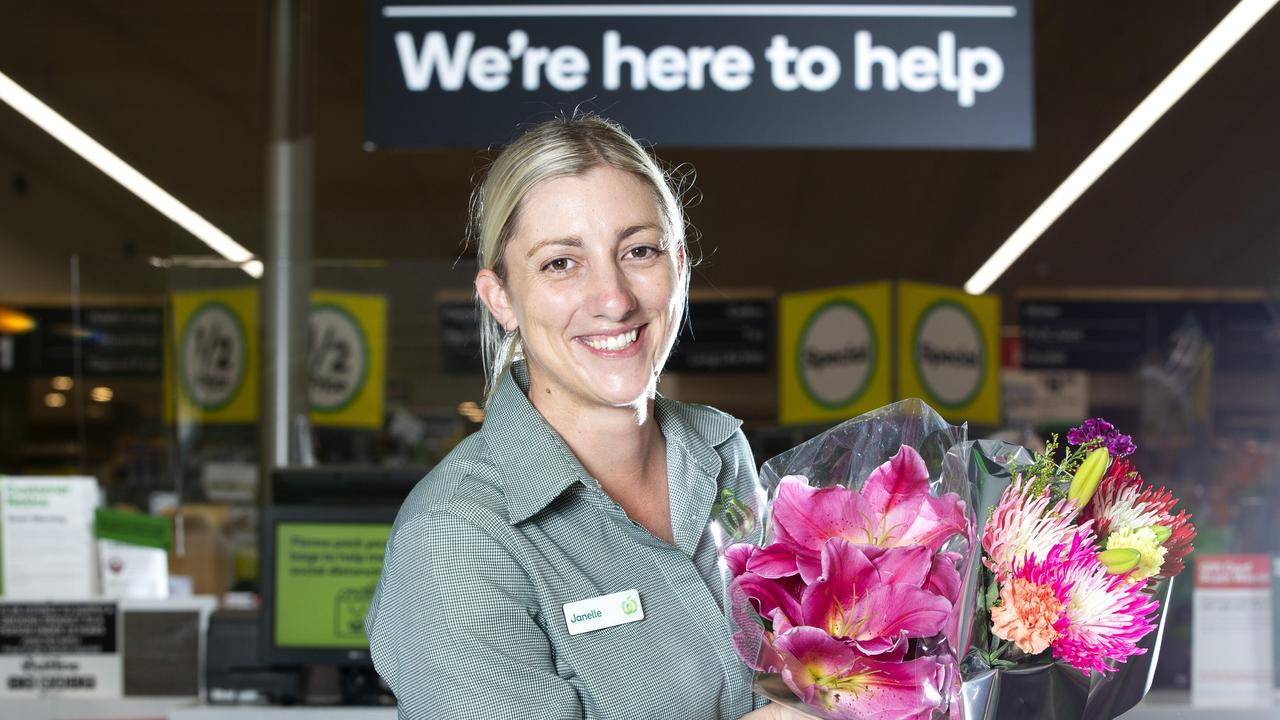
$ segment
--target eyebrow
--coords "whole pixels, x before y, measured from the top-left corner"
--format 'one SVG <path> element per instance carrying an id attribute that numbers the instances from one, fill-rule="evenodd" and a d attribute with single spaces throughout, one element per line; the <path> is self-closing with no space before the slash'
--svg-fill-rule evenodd
<path id="1" fill-rule="evenodd" d="M 583 242 L 579 236 L 566 236 L 566 237 L 546 239 L 535 244 L 527 253 L 527 257 L 531 258 L 545 247 L 552 246 L 562 246 L 579 248 L 583 246 Z M 618 240 L 623 241 L 640 232 L 647 230 L 662 230 L 658 225 L 651 223 L 639 223 L 625 228 L 618 233 Z"/>
<path id="2" fill-rule="evenodd" d="M 544 240 L 534 245 L 527 253 L 527 257 L 531 258 L 545 247 L 555 245 L 573 247 L 583 247 L 583 242 L 579 237 L 573 236 L 556 238 Z"/>
<path id="3" fill-rule="evenodd" d="M 619 241 L 625 240 L 637 233 L 647 230 L 656 230 L 661 231 L 660 227 L 651 223 L 642 223 L 630 226 L 621 231 L 618 236 Z"/>

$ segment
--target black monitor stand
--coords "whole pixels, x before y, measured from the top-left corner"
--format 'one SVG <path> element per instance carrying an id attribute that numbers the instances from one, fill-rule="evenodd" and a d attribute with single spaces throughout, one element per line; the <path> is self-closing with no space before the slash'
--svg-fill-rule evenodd
<path id="1" fill-rule="evenodd" d="M 305 705 L 387 706 L 396 704 L 394 697 L 373 668 L 369 666 L 306 665 L 305 670 L 303 701 Z"/>
<path id="2" fill-rule="evenodd" d="M 394 705 L 396 700 L 372 666 L 353 666 L 339 668 L 342 701 L 343 705 Z"/>

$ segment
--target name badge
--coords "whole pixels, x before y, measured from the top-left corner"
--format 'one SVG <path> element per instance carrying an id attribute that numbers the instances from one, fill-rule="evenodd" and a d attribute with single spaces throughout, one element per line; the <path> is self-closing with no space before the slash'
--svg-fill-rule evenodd
<path id="1" fill-rule="evenodd" d="M 642 620 L 644 615 L 637 589 L 633 589 L 564 604 L 563 610 L 570 636 L 619 625 Z"/>

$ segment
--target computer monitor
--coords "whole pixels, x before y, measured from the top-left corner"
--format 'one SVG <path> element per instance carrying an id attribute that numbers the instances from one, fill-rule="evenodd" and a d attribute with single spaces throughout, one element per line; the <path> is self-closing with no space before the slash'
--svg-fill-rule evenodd
<path id="1" fill-rule="evenodd" d="M 348 508 L 293 506 L 269 506 L 263 510 L 260 560 L 263 660 L 270 665 L 311 665 L 370 666 L 371 662 L 363 624 L 381 569 L 386 544 L 397 508 Z"/>
<path id="2" fill-rule="evenodd" d="M 392 467 L 376 467 L 361 465 L 346 466 L 284 467 L 272 470 L 271 487 L 271 502 L 276 505 L 293 506 L 378 507 L 399 506 L 415 486 L 432 468 L 424 466 Z"/>

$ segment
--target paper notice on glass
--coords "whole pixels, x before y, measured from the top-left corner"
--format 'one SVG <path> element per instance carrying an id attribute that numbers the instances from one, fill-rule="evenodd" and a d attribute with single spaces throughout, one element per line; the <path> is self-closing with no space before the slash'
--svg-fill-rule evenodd
<path id="1" fill-rule="evenodd" d="M 100 539 L 98 545 L 103 597 L 117 599 L 135 598 L 152 599 L 163 599 L 169 596 L 168 556 L 165 550 Z"/>
<path id="2" fill-rule="evenodd" d="M 0 562 L 2 566 L 2 584 L 0 594 L 9 599 L 86 599 L 97 595 L 97 576 L 93 530 L 94 512 L 99 500 L 99 486 L 93 477 L 62 477 L 0 476 Z"/>
<path id="3" fill-rule="evenodd" d="M 1267 707 L 1273 703 L 1272 599 L 1271 594 L 1272 559 L 1266 555 L 1197 555 L 1195 559 L 1195 583 L 1193 595 L 1192 675 L 1192 702 L 1199 706 L 1232 706 Z"/>

